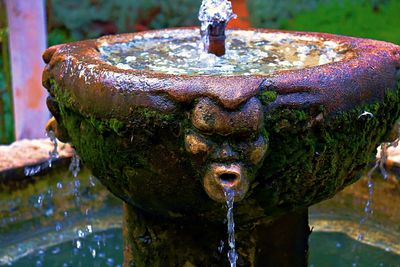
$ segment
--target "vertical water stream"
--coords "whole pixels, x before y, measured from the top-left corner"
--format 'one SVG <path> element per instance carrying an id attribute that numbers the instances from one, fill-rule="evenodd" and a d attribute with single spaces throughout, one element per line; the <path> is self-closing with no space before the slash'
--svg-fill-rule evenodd
<path id="1" fill-rule="evenodd" d="M 234 223 L 233 212 L 234 197 L 235 193 L 233 189 L 225 187 L 227 188 L 224 188 L 224 193 L 226 198 L 227 210 L 227 222 L 228 242 L 229 248 L 230 248 L 227 254 L 230 264 L 231 267 L 236 267 L 236 263 L 238 256 L 235 247 L 235 229 L 234 231 L 235 225 Z"/>
<path id="2" fill-rule="evenodd" d="M 364 207 L 364 215 L 361 219 L 359 223 L 358 233 L 357 240 L 362 243 L 367 233 L 366 224 L 367 221 L 373 213 L 372 204 L 373 202 L 374 184 L 372 177 L 375 171 L 379 170 L 379 173 L 383 176 L 384 180 L 388 180 L 389 174 L 385 168 L 385 164 L 388 158 L 388 148 L 393 147 L 397 147 L 400 140 L 400 138 L 398 138 L 392 142 L 382 143 L 380 146 L 379 156 L 376 160 L 374 166 L 370 170 L 367 175 L 367 179 L 368 195 L 367 200 Z M 360 257 L 357 253 L 358 248 L 360 243 L 356 243 L 353 248 L 353 253 L 356 253 L 355 259 L 352 264 L 353 267 L 357 267 Z M 400 133 L 397 135 L 400 136 Z"/>

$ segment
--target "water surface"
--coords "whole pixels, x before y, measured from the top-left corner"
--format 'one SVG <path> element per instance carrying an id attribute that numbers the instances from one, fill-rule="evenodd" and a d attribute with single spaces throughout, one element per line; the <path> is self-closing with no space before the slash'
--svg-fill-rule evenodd
<path id="1" fill-rule="evenodd" d="M 267 75 L 277 71 L 305 68 L 335 62 L 341 60 L 348 51 L 345 45 L 321 38 L 283 33 L 266 33 L 242 30 L 227 30 L 226 54 L 221 58 L 203 51 L 199 30 L 170 30 L 165 32 L 147 33 L 142 36 L 137 36 L 129 42 L 112 44 L 104 43 L 99 48 L 102 57 L 105 62 L 123 69 L 145 70 L 158 73 L 171 74 L 226 76 L 235 75 Z"/>

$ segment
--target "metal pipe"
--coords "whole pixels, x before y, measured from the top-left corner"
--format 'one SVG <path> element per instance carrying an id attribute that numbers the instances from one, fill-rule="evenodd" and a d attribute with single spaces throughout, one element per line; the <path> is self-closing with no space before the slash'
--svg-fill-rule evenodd
<path id="1" fill-rule="evenodd" d="M 202 31 L 201 33 L 203 38 L 207 38 L 206 42 L 205 43 L 205 49 L 207 53 L 211 53 L 217 56 L 223 56 L 225 53 L 225 42 L 226 38 L 225 34 L 226 22 L 224 21 L 215 21 L 209 25 L 206 31 Z"/>

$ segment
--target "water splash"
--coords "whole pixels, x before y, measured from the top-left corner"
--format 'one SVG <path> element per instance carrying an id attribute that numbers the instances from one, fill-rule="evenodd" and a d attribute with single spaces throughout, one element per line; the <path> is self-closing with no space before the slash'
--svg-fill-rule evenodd
<path id="1" fill-rule="evenodd" d="M 49 156 L 48 160 L 40 164 L 32 166 L 26 167 L 24 168 L 24 172 L 25 176 L 31 176 L 35 175 L 43 170 L 47 168 L 51 168 L 54 161 L 58 159 L 59 157 L 58 150 L 58 143 L 54 131 L 50 130 L 51 131 L 47 131 L 46 135 L 48 136 L 53 144 L 53 150 L 49 151 Z"/>
<path id="2" fill-rule="evenodd" d="M 227 218 L 228 240 L 228 244 L 230 248 L 230 249 L 227 254 L 230 264 L 231 267 L 236 267 L 236 260 L 237 262 L 238 255 L 235 248 L 235 232 L 234 227 L 235 227 L 233 215 L 233 208 L 235 191 L 230 188 L 224 188 L 224 193 L 226 198 L 227 210 Z"/>
<path id="3" fill-rule="evenodd" d="M 236 14 L 233 13 L 232 9 L 232 5 L 230 1 L 224 0 L 203 0 L 200 8 L 198 18 L 201 23 L 201 30 L 204 31 L 214 22 L 223 22 L 228 23 L 232 19 L 237 18 Z"/>

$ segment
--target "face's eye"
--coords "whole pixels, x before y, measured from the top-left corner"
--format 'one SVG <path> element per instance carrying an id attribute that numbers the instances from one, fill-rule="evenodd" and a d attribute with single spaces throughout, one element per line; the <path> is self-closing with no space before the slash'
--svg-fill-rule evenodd
<path id="1" fill-rule="evenodd" d="M 268 140 L 263 135 L 259 135 L 255 140 L 255 141 L 243 143 L 240 146 L 241 153 L 245 154 L 246 156 L 250 161 L 252 163 L 256 165 L 260 163 L 263 159 L 266 152 L 268 148 Z"/>
<path id="2" fill-rule="evenodd" d="M 211 150 L 212 144 L 203 137 L 193 132 L 190 132 L 185 135 L 185 147 L 188 152 L 194 154 L 204 153 L 208 153 Z"/>

